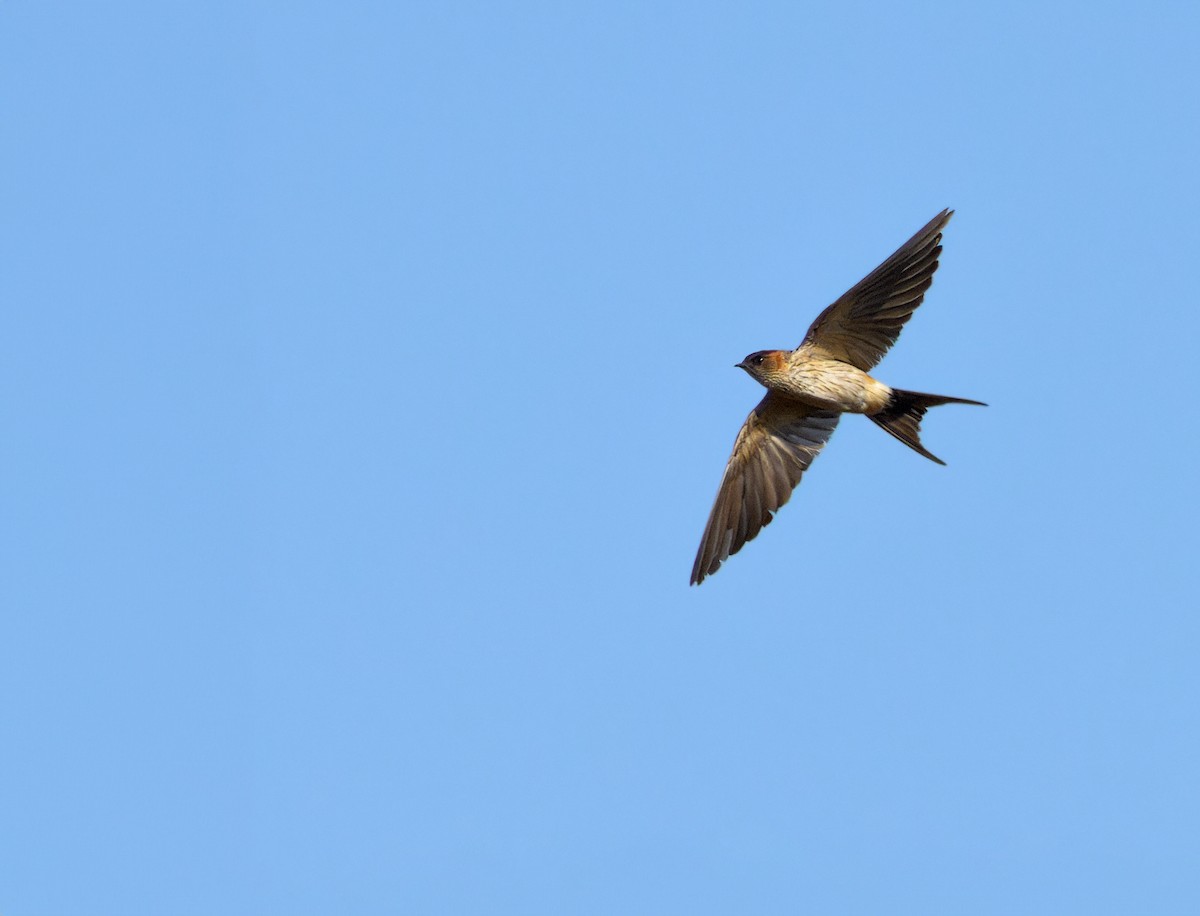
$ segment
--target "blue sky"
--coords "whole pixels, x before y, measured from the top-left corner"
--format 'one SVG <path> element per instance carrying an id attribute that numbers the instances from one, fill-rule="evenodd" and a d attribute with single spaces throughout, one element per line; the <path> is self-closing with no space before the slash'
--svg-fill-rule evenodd
<path id="1" fill-rule="evenodd" d="M 0 14 L 3 194 L 0 438 L 0 909 L 6 914 L 256 914 L 1195 913 L 1200 905 L 1200 594 L 1196 574 L 1195 384 L 1197 208 L 1196 11 L 1181 4 L 947 4 L 620 3 L 7 4 Z M 949 466 L 927 463 L 861 418 L 847 417 L 775 524 L 698 590 L 685 583 L 732 439 L 760 389 L 732 364 L 754 349 L 796 345 L 815 314 L 945 206 L 956 208 L 935 286 L 878 375 L 895 385 L 985 400 L 990 408 L 943 407 L 925 421 L 925 441 Z"/>

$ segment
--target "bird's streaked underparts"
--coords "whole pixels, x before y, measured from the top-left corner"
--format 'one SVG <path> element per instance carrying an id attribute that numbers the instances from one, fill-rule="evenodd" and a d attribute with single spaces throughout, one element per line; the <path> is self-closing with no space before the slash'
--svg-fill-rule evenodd
<path id="1" fill-rule="evenodd" d="M 941 251 L 942 232 L 954 211 L 944 210 L 879 266 L 818 316 L 797 349 L 757 351 L 737 364 L 769 391 L 747 418 L 736 439 L 692 569 L 691 584 L 699 584 L 769 524 L 833 432 L 842 413 L 861 413 L 919 454 L 944 465 L 919 442 L 920 424 L 928 408 L 949 403 L 983 405 L 978 401 L 891 388 L 868 374 L 894 342 L 931 285 Z"/>

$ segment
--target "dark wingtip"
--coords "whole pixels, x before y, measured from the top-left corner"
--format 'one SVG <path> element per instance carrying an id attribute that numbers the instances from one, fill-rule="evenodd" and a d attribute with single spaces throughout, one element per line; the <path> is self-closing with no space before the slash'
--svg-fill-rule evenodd
<path id="1" fill-rule="evenodd" d="M 925 228 L 926 231 L 935 229 L 940 232 L 946 225 L 953 216 L 955 211 L 949 208 L 944 209 L 927 224 Z"/>

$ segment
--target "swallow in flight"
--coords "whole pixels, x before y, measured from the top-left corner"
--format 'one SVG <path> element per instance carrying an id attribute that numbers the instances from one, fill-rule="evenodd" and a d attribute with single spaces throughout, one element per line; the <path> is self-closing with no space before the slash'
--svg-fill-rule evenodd
<path id="1" fill-rule="evenodd" d="M 767 394 L 747 418 L 736 439 L 692 569 L 691 584 L 699 584 L 770 523 L 833 432 L 842 413 L 860 413 L 918 453 L 938 463 L 945 464 L 920 444 L 920 424 L 928 408 L 949 403 L 984 405 L 974 400 L 915 392 L 890 387 L 867 374 L 888 351 L 931 285 L 941 251 L 942 232 L 954 212 L 945 209 L 880 265 L 818 316 L 796 350 L 766 350 L 752 353 L 737 365 L 767 389 Z"/>

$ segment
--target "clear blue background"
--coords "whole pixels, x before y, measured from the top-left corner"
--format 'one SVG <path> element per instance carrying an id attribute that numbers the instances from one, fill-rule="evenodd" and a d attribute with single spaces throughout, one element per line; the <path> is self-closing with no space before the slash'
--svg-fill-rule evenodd
<path id="1" fill-rule="evenodd" d="M 0 911 L 17 914 L 397 913 L 428 914 L 1193 914 L 1200 911 L 1200 614 L 1196 548 L 1199 13 L 1183 4 L 609 3 L 5 4 L 0 16 L 3 140 L 0 258 Z M 990 408 L 944 407 L 927 418 L 925 440 L 950 466 L 927 463 L 860 418 L 848 417 L 776 523 L 698 590 L 686 578 L 731 442 L 760 389 L 732 364 L 754 349 L 797 344 L 814 315 L 944 206 L 956 208 L 934 290 L 878 373 L 894 385 L 988 400 Z"/>

